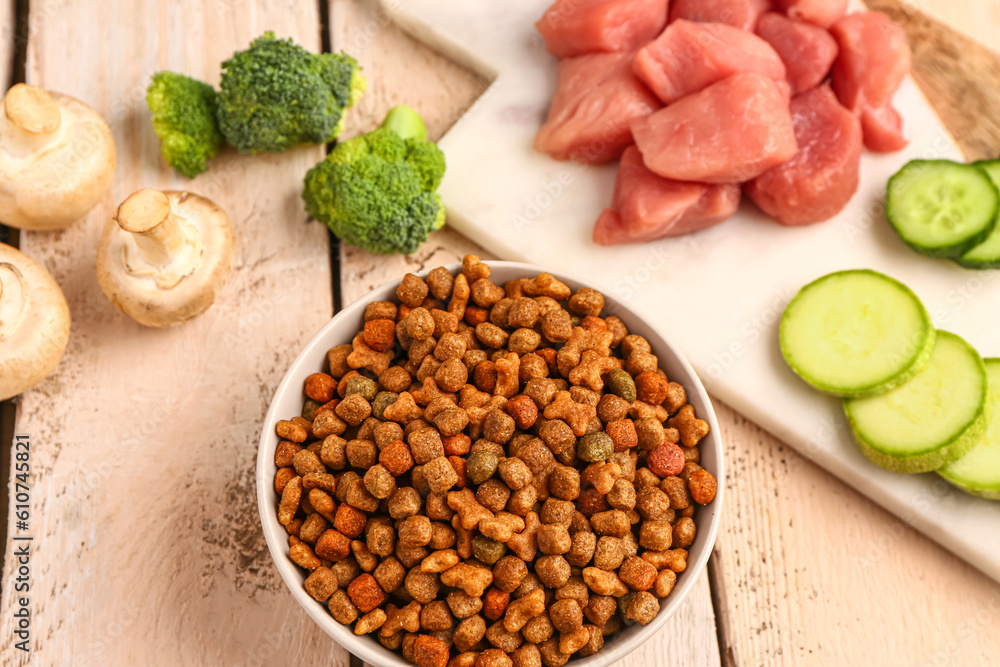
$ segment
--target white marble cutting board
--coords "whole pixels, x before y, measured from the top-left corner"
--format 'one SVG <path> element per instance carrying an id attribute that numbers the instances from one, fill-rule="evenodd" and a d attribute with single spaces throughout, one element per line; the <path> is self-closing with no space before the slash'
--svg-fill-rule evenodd
<path id="1" fill-rule="evenodd" d="M 824 274 L 845 268 L 875 268 L 907 283 L 921 296 L 938 326 L 962 335 L 987 357 L 1000 356 L 999 271 L 978 272 L 917 255 L 901 243 L 883 219 L 882 204 L 886 179 L 911 158 L 962 158 L 957 146 L 910 79 L 895 97 L 911 144 L 902 153 L 863 156 L 861 188 L 847 209 L 831 222 L 805 228 L 781 228 L 747 204 L 735 218 L 710 230 L 687 237 L 641 245 L 599 247 L 590 240 L 593 223 L 610 199 L 616 168 L 559 163 L 532 150 L 532 139 L 545 117 L 555 85 L 555 62 L 533 27 L 550 0 L 456 3 L 450 0 L 384 0 L 402 28 L 456 60 L 494 80 L 489 89 L 439 143 L 447 156 L 448 170 L 441 189 L 452 226 L 504 259 L 532 262 L 585 276 L 645 311 L 694 364 L 710 392 L 938 542 L 1000 581 L 1000 504 L 961 494 L 933 474 L 906 476 L 885 472 L 868 462 L 855 447 L 838 401 L 808 389 L 783 363 L 777 343 L 777 323 L 788 300 L 803 285 Z M 844 551 L 878 549 L 877 545 L 850 545 L 850 526 L 844 526 Z"/>

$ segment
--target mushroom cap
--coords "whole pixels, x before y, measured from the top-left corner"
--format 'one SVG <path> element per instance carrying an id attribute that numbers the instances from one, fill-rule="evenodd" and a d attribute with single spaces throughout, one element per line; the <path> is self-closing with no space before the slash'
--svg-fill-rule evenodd
<path id="1" fill-rule="evenodd" d="M 126 262 L 136 260 L 138 255 L 132 233 L 123 229 L 117 219 L 110 220 L 105 227 L 99 244 L 97 260 L 97 278 L 104 292 L 117 308 L 140 324 L 151 327 L 168 327 L 183 323 L 199 315 L 209 308 L 231 272 L 235 257 L 235 240 L 233 227 L 227 214 L 208 198 L 184 191 L 164 191 L 173 217 L 197 230 L 200 237 L 201 256 L 193 271 L 183 276 L 172 288 L 159 287 L 160 274 L 152 266 L 137 272 L 130 271 Z M 136 232 L 148 231 L 149 226 L 136 222 L 137 215 L 122 216 L 119 208 L 119 216 L 130 220 L 126 225 Z M 146 212 L 152 219 L 164 212 Z M 127 199 L 122 208 L 130 205 Z"/>
<path id="2" fill-rule="evenodd" d="M 32 230 L 51 230 L 65 228 L 88 213 L 108 190 L 112 181 L 116 160 L 114 140 L 105 120 L 86 104 L 70 96 L 46 92 L 32 86 L 17 84 L 0 103 L 0 114 L 8 123 L 15 117 L 27 136 L 34 136 L 39 149 L 28 151 L 14 145 L 11 137 L 0 134 L 0 222 L 15 227 Z M 47 140 L 43 133 L 51 133 Z"/>
<path id="3" fill-rule="evenodd" d="M 55 369 L 67 346 L 70 330 L 70 313 L 62 291 L 50 274 L 40 265 L 13 247 L 0 243 L 0 283 L 2 287 L 0 294 L 0 400 L 5 400 L 17 395 L 36 385 Z"/>

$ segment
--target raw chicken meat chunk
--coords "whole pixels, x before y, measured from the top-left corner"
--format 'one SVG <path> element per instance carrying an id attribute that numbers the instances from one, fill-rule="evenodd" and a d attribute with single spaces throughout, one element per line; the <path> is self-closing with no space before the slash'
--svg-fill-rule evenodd
<path id="1" fill-rule="evenodd" d="M 745 72 L 756 72 L 773 79 L 784 80 L 786 74 L 784 65 L 778 55 L 768 43 L 754 34 L 721 23 L 700 23 L 679 19 L 670 24 L 657 39 L 642 47 L 636 54 L 634 66 L 635 72 L 665 104 L 670 104 L 686 95 L 697 92 L 734 74 Z"/>
<path id="2" fill-rule="evenodd" d="M 770 12 L 761 17 L 757 25 L 757 34 L 771 45 L 778 54 L 785 65 L 788 81 L 794 95 L 819 85 L 830 72 L 838 52 L 837 42 L 826 30 L 811 24 L 789 18 L 780 13 Z"/>
<path id="3" fill-rule="evenodd" d="M 897 150 L 906 144 L 902 131 L 902 122 L 897 111 L 891 108 L 892 97 L 911 68 L 912 56 L 905 32 L 881 12 L 861 12 L 848 15 L 836 23 L 830 30 L 841 50 L 833 67 L 832 82 L 834 91 L 843 105 L 861 117 L 867 148 L 876 151 Z"/>
<path id="4" fill-rule="evenodd" d="M 678 180 L 714 183 L 740 183 L 751 179 L 791 158 L 798 151 L 787 97 L 782 88 L 771 78 L 755 73 L 745 73 L 733 76 L 632 123 L 633 136 L 647 167 L 661 176 Z"/>
<path id="5" fill-rule="evenodd" d="M 791 18 L 802 20 L 825 28 L 829 27 L 846 14 L 849 0 L 777 0 L 777 7 Z"/>
<path id="6" fill-rule="evenodd" d="M 753 32 L 758 19 L 762 14 L 770 9 L 771 0 L 673 0 L 670 10 L 670 22 L 679 19 L 707 23 L 723 23 L 747 31 Z"/>
<path id="7" fill-rule="evenodd" d="M 535 25 L 545 40 L 548 51 L 557 57 L 564 58 L 599 52 L 633 51 L 659 34 L 666 24 L 668 0 L 557 0 Z"/>
<path id="8" fill-rule="evenodd" d="M 865 146 L 870 150 L 881 153 L 898 151 L 904 148 L 908 143 L 902 132 L 902 119 L 898 111 L 891 106 L 875 108 L 866 107 L 861 114 L 861 124 L 863 132 Z"/>
<path id="9" fill-rule="evenodd" d="M 662 178 L 646 168 L 638 151 L 634 146 L 626 149 L 619 168 L 611 208 L 604 211 L 596 223 L 593 234 L 594 241 L 601 245 L 648 241 L 668 237 L 679 236 L 701 230 L 719 223 L 733 215 L 739 207 L 741 193 L 737 185 L 712 185 L 684 182 Z"/>
<path id="10" fill-rule="evenodd" d="M 600 164 L 616 159 L 633 141 L 629 125 L 633 119 L 645 117 L 662 106 L 659 101 L 634 74 L 631 67 L 633 53 L 590 54 L 563 60 L 558 65 L 558 87 L 546 122 L 537 133 L 534 146 L 536 150 L 547 153 L 557 160 L 573 160 L 590 164 Z"/>
<path id="11" fill-rule="evenodd" d="M 858 188 L 862 139 L 860 123 L 857 117 L 841 105 L 827 85 L 813 89 L 794 98 L 790 105 L 799 150 L 792 159 L 764 173 L 746 186 L 746 192 L 763 211 L 783 225 L 807 225 L 827 220 L 843 210 Z"/>

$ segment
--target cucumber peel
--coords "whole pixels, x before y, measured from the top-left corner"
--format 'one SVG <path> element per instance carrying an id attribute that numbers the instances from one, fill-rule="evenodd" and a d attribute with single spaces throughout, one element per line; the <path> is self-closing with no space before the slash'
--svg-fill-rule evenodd
<path id="1" fill-rule="evenodd" d="M 963 457 L 983 438 L 988 426 L 988 384 L 985 364 L 977 352 L 966 342 L 955 334 L 938 330 L 935 346 L 927 366 L 910 381 L 881 396 L 861 399 L 844 399 L 844 409 L 862 453 L 879 466 L 895 472 L 914 473 L 934 471 Z"/>
<path id="2" fill-rule="evenodd" d="M 780 343 L 783 356 L 792 370 L 804 380 L 819 390 L 839 397 L 860 398 L 883 394 L 907 382 L 923 369 L 932 354 L 936 332 L 929 315 L 920 300 L 908 287 L 885 275 L 871 270 L 850 270 L 827 275 L 802 288 L 785 310 L 780 327 Z"/>
<path id="3" fill-rule="evenodd" d="M 973 495 L 992 500 L 1000 500 L 1000 419 L 993 418 L 990 423 L 985 435 L 968 454 L 937 471 L 939 475 L 957 487 Z M 989 410 L 992 415 L 1000 414 L 1000 359 L 993 358 L 985 360 L 989 385 Z"/>

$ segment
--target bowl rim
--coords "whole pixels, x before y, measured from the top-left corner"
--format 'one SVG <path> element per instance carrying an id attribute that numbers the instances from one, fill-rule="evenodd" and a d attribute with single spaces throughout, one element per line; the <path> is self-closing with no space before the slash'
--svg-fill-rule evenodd
<path id="1" fill-rule="evenodd" d="M 545 272 L 572 286 L 587 287 L 600 291 L 605 297 L 605 313 L 609 310 L 641 323 L 658 337 L 675 364 L 686 372 L 691 380 L 683 384 L 690 402 L 694 393 L 700 402 L 699 418 L 709 422 L 710 432 L 706 437 L 714 453 L 715 467 L 711 471 L 717 481 L 717 494 L 711 504 L 698 507 L 699 514 L 707 515 L 707 521 L 699 522 L 695 543 L 689 549 L 689 562 L 671 594 L 661 602 L 661 608 L 652 622 L 645 626 L 635 625 L 618 632 L 628 636 L 590 656 L 571 660 L 571 667 L 606 667 L 624 658 L 656 634 L 687 600 L 704 570 L 713 551 L 720 527 L 725 494 L 725 460 L 720 428 L 712 401 L 700 378 L 688 360 L 657 327 L 628 302 L 611 295 L 603 288 L 586 279 L 564 271 L 549 269 L 529 263 L 487 260 L 490 269 L 517 269 L 530 276 Z M 282 580 L 300 606 L 320 628 L 346 650 L 368 663 L 396 667 L 412 667 L 400 654 L 385 648 L 369 635 L 355 635 L 349 627 L 341 624 L 328 613 L 326 605 L 312 598 L 302 585 L 303 573 L 287 556 L 287 533 L 277 520 L 277 511 L 269 497 L 278 497 L 267 474 L 271 465 L 277 438 L 273 427 L 281 417 L 277 415 L 279 398 L 289 390 L 293 379 L 302 372 L 301 367 L 314 352 L 316 347 L 331 345 L 323 341 L 344 321 L 360 315 L 374 297 L 397 286 L 401 278 L 396 278 L 376 287 L 341 309 L 303 347 L 283 376 L 273 394 L 260 431 L 255 474 L 258 514 L 271 559 Z M 461 262 L 443 266 L 453 275 L 462 268 Z M 423 269 L 415 274 L 425 278 L 430 269 Z"/>

